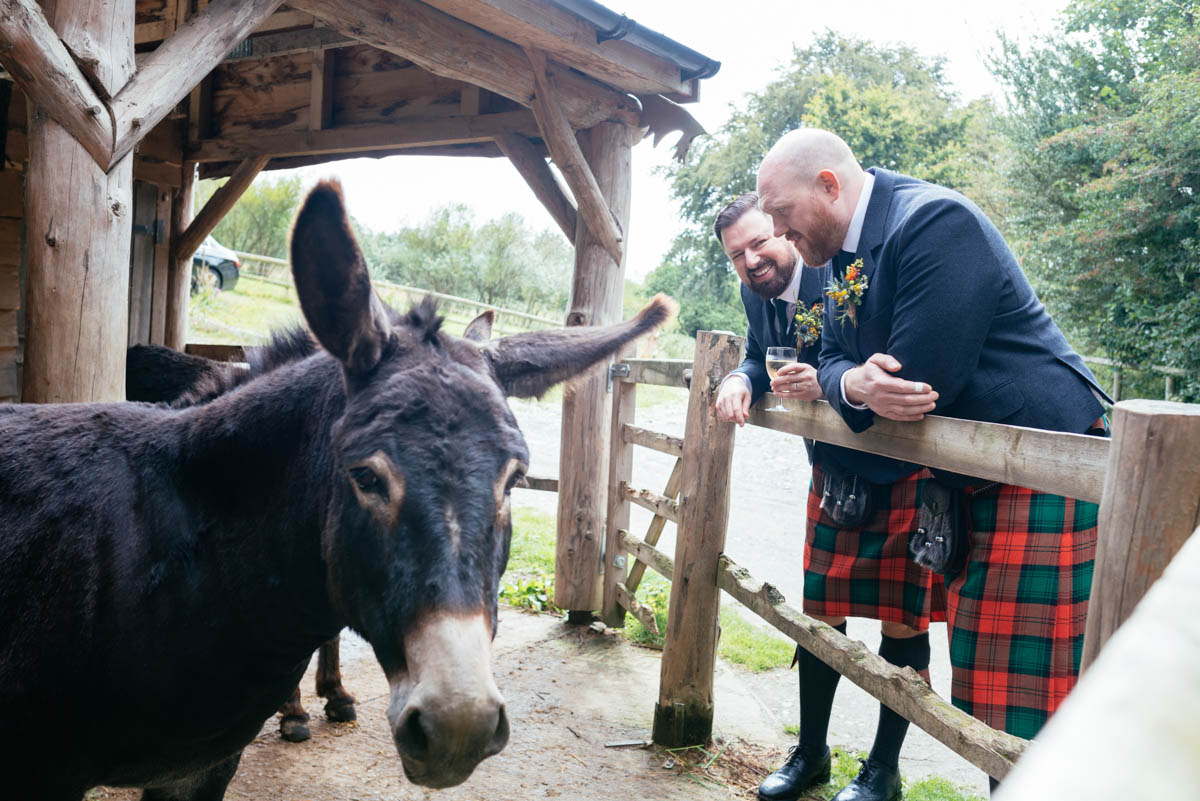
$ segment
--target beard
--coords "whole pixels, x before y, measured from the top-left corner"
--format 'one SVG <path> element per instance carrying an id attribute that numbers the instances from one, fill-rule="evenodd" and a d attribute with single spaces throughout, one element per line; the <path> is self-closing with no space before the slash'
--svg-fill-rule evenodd
<path id="1" fill-rule="evenodd" d="M 773 260 L 764 260 L 763 265 L 770 265 L 773 269 L 764 279 L 757 281 L 747 276 L 747 284 L 751 291 L 765 300 L 771 300 L 779 296 L 791 283 L 797 263 L 794 257 L 790 265 L 780 265 Z"/>
<path id="2" fill-rule="evenodd" d="M 813 220 L 806 234 L 800 235 L 790 227 L 785 236 L 796 248 L 807 265 L 815 267 L 823 265 L 838 254 L 845 239 L 846 226 L 840 225 L 828 208 L 822 204 L 815 204 L 812 216 Z"/>

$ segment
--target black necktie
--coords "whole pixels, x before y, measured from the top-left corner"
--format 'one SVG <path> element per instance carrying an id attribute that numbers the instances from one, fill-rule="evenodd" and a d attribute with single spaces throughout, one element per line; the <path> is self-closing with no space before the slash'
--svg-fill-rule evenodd
<path id="1" fill-rule="evenodd" d="M 774 312 L 774 318 L 777 340 L 780 345 L 788 345 L 785 341 L 789 324 L 787 302 L 780 298 L 772 299 L 772 305 Z"/>
<path id="2" fill-rule="evenodd" d="M 855 253 L 844 250 L 839 250 L 832 263 L 834 273 L 840 276 L 843 275 L 847 267 L 855 261 Z"/>

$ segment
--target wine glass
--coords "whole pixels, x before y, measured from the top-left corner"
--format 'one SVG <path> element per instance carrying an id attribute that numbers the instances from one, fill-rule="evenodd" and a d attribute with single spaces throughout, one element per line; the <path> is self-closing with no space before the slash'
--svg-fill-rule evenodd
<path id="1" fill-rule="evenodd" d="M 797 361 L 797 350 L 792 347 L 767 347 L 765 363 L 768 373 L 772 379 L 776 378 L 779 370 L 786 365 Z M 789 411 L 782 399 L 777 396 L 777 404 L 764 410 L 766 411 Z"/>

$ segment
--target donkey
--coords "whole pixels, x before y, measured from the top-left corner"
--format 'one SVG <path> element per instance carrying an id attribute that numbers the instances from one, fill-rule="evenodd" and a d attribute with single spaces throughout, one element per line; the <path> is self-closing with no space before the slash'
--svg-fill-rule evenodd
<path id="1" fill-rule="evenodd" d="M 524 473 L 528 451 L 504 396 L 532 397 L 610 356 L 668 319 L 670 303 L 658 297 L 627 323 L 600 329 L 575 328 L 515 335 L 486 344 L 446 335 L 429 303 L 401 315 L 386 308 L 374 294 L 336 184 L 325 182 L 306 197 L 293 229 L 291 263 L 304 317 L 322 350 L 250 380 L 200 405 L 178 409 L 131 403 L 0 408 L 0 704 L 7 725 L 0 727 L 0 763 L 7 796 L 76 801 L 94 785 L 144 787 L 143 801 L 219 801 L 245 746 L 293 690 L 314 650 L 348 625 L 370 642 L 391 687 L 387 717 L 404 772 L 413 783 L 435 788 L 459 784 L 507 743 L 509 724 L 489 663 L 496 628 L 498 582 L 507 560 L 510 536 L 509 491 Z"/>

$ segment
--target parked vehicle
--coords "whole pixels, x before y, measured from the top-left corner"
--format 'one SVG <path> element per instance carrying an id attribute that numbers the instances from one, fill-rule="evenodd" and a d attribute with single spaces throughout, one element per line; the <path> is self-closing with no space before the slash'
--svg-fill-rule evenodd
<path id="1" fill-rule="evenodd" d="M 222 245 L 210 235 L 202 243 L 193 256 L 193 269 L 191 287 L 193 293 L 198 291 L 201 280 L 211 280 L 216 290 L 231 290 L 236 286 L 239 276 L 240 260 L 235 252 Z"/>

